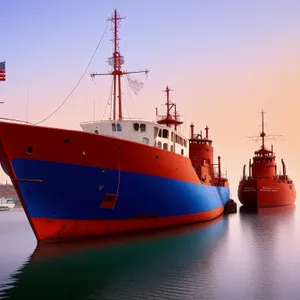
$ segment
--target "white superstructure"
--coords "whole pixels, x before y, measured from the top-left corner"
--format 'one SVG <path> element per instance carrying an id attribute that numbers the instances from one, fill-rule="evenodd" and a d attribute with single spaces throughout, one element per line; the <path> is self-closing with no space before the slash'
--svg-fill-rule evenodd
<path id="1" fill-rule="evenodd" d="M 189 144 L 187 139 L 180 133 L 173 128 L 153 122 L 138 120 L 124 120 L 110 120 L 91 122 L 84 122 L 80 124 L 83 131 L 104 135 L 140 143 L 159 148 L 182 155 L 187 157 L 189 152 Z"/>

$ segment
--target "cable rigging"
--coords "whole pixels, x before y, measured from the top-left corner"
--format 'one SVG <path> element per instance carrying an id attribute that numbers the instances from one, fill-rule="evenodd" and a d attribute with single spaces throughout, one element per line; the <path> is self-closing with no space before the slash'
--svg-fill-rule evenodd
<path id="1" fill-rule="evenodd" d="M 88 68 L 92 61 L 102 41 L 107 30 L 108 25 L 108 21 L 104 30 L 104 31 L 92 56 L 83 73 L 79 80 L 75 86 L 69 94 L 59 106 L 49 115 L 47 117 L 36 123 L 33 123 L 33 125 L 37 125 L 42 123 L 49 119 L 50 118 L 63 106 L 73 93 L 78 86 L 82 80 L 82 79 L 86 73 Z"/>

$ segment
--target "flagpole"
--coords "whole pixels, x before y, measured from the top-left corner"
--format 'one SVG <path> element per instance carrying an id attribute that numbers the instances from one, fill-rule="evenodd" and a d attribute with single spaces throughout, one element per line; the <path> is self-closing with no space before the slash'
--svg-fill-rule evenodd
<path id="1" fill-rule="evenodd" d="M 28 86 L 27 88 L 27 94 L 26 109 L 26 123 L 28 123 L 28 111 L 29 97 Z"/>
<path id="2" fill-rule="evenodd" d="M 93 108 L 93 113 L 94 117 L 93 115 L 94 121 L 95 124 L 96 110 L 96 103 L 95 98 L 94 96 L 94 100 L 93 103 L 94 101 L 93 105 L 94 103 Z"/>

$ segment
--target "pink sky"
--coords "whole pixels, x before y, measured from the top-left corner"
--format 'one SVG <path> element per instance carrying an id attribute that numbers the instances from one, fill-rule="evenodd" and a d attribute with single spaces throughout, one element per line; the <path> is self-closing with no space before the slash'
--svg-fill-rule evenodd
<path id="1" fill-rule="evenodd" d="M 61 8 L 65 24 L 74 22 L 73 26 L 55 27 L 58 15 L 51 15 L 52 26 L 47 26 L 47 34 L 52 31 L 54 38 L 38 36 L 39 31 L 28 27 L 24 52 L 26 56 L 16 50 L 18 37 L 24 38 L 24 33 L 13 23 L 18 17 L 10 5 L 6 3 L 10 36 L 5 49 L 0 58 L 7 61 L 7 82 L 1 84 L 2 116 L 26 119 L 26 92 L 29 88 L 29 102 L 28 117 L 30 122 L 37 122 L 51 113 L 63 100 L 76 84 L 88 62 L 103 31 L 106 18 L 111 14 L 117 3 L 121 14 L 126 16 L 121 28 L 121 52 L 125 57 L 125 70 L 149 68 L 150 72 L 143 89 L 138 96 L 132 95 L 131 101 L 124 85 L 124 99 L 132 117 L 141 117 L 151 120 L 155 120 L 155 108 L 164 102 L 164 95 L 161 91 L 167 85 L 176 90 L 171 95 L 181 115 L 186 115 L 185 133 L 189 133 L 189 123 L 193 120 L 197 130 L 210 126 L 210 136 L 214 140 L 215 156 L 220 155 L 227 170 L 233 198 L 237 201 L 237 187 L 243 168 L 260 144 L 254 143 L 246 144 L 246 136 L 259 135 L 260 113 L 262 107 L 266 112 L 267 134 L 283 134 L 284 142 L 273 142 L 278 163 L 283 156 L 286 163 L 288 173 L 296 183 L 296 190 L 300 185 L 300 169 L 298 128 L 300 128 L 299 106 L 300 92 L 300 42 L 299 19 L 295 13 L 300 11 L 297 4 L 284 5 L 285 1 L 271 7 L 270 2 L 261 7 L 258 1 L 252 7 L 239 5 L 234 13 L 229 10 L 235 6 L 229 3 L 226 11 L 215 11 L 216 5 L 199 4 L 199 14 L 204 11 L 211 13 L 199 16 L 199 25 L 197 19 L 190 20 L 190 12 L 179 1 L 169 14 L 178 12 L 182 23 L 181 27 L 177 24 L 179 19 L 169 16 L 166 22 L 158 4 L 153 4 L 149 12 L 139 6 L 133 11 L 115 1 L 102 9 L 97 2 L 92 1 L 89 7 L 83 6 L 84 1 L 77 1 L 71 13 L 66 6 Z M 96 118 L 100 120 L 109 95 L 110 78 L 98 77 L 95 84 L 87 74 L 72 96 L 57 114 L 42 125 L 80 130 L 79 122 L 93 120 L 93 102 L 96 98 Z M 108 72 L 109 68 L 106 62 L 112 48 L 107 34 L 88 71 Z M 75 18 L 75 10 L 83 7 L 87 24 Z M 40 19 L 48 16 L 41 6 L 32 4 Z M 33 21 L 29 9 L 22 14 L 24 25 L 29 20 Z M 210 22 L 214 15 L 218 15 L 218 21 Z M 57 34 L 62 41 L 54 43 Z M 94 17 L 97 26 L 91 26 Z M 27 45 L 32 41 L 32 49 Z M 145 79 L 141 74 L 137 79 Z M 6 180 L 3 174 L 0 179 Z M 150 19 L 150 11 L 154 18 Z"/>

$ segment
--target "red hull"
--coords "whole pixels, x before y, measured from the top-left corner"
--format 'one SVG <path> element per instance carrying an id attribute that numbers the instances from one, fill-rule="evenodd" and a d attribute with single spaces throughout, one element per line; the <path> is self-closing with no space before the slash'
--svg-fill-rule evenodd
<path id="1" fill-rule="evenodd" d="M 222 214 L 227 201 L 222 201 L 222 195 L 214 193 L 213 198 L 209 192 L 202 192 L 213 186 L 201 183 L 193 167 L 189 158 L 164 150 L 133 142 L 85 132 L 0 122 L 0 157 L 5 170 L 11 178 L 38 241 L 63 240 L 77 237 L 98 236 L 152 229 L 212 220 Z M 90 200 L 85 202 L 85 208 L 90 208 L 94 200 L 98 203 L 94 215 L 99 211 L 107 216 L 87 217 L 80 215 L 86 210 L 76 210 L 73 218 L 60 218 L 55 211 L 55 217 L 46 215 L 48 202 L 39 206 L 38 211 L 34 201 L 35 197 L 28 197 L 26 202 L 25 197 L 26 193 L 21 192 L 21 185 L 25 186 L 27 192 L 38 183 L 39 197 L 50 195 L 45 182 L 50 182 L 53 178 L 47 178 L 48 173 L 56 174 L 54 178 L 57 179 L 59 170 L 53 171 L 36 176 L 23 175 L 18 177 L 12 164 L 12 160 L 26 161 L 44 161 L 48 163 L 60 162 L 69 167 L 73 165 L 89 168 L 98 168 L 101 176 L 101 169 L 118 170 L 122 175 L 124 181 L 126 173 L 151 176 L 160 179 L 175 180 L 183 185 L 182 193 L 183 197 L 171 198 L 172 191 L 160 198 L 165 202 L 172 198 L 173 205 L 167 205 L 163 216 L 155 218 L 142 216 L 138 218 L 133 218 L 130 209 L 135 208 L 136 201 L 132 193 L 135 181 L 127 181 L 127 185 L 120 185 L 121 193 L 117 204 L 128 203 L 126 209 L 120 211 L 117 217 L 110 217 L 114 212 L 101 210 L 100 203 L 102 199 L 94 190 L 84 191 L 81 198 L 80 191 L 73 193 L 70 201 L 76 204 L 88 194 Z M 56 184 L 56 194 L 49 201 L 55 202 L 55 197 L 74 191 L 73 181 L 66 176 L 60 180 L 65 182 L 64 187 L 59 190 Z M 59 212 L 66 211 L 72 207 L 68 199 L 63 199 L 57 207 Z M 198 195 L 198 203 L 193 205 L 185 202 L 188 197 L 195 199 L 194 195 Z M 103 182 L 99 179 L 94 187 L 98 194 L 104 193 L 106 188 L 99 190 L 99 185 Z M 196 183 L 196 187 L 200 190 L 193 192 L 193 188 L 184 189 L 184 184 Z M 180 198 L 184 203 L 182 213 L 178 215 L 177 207 L 180 207 Z M 151 212 L 156 211 L 156 202 L 152 201 Z M 212 207 L 212 199 L 217 199 L 216 205 Z M 72 178 L 78 175 L 67 173 Z M 156 192 L 151 188 L 146 193 Z M 155 184 L 156 189 L 160 188 L 160 184 Z M 85 182 L 82 187 L 89 181 L 82 177 Z M 229 189 L 225 187 L 225 193 L 229 193 Z M 28 146 L 33 150 L 28 153 Z M 45 190 L 41 190 L 41 186 L 45 186 Z M 177 200 L 175 205 L 173 199 Z M 40 174 L 39 169 L 36 174 Z M 31 214 L 29 208 L 31 204 Z M 128 195 L 125 200 L 124 196 Z"/>
<path id="2" fill-rule="evenodd" d="M 39 228 L 39 239 L 45 242 L 49 240 L 63 240 L 71 238 L 86 236 L 99 236 L 122 233 L 138 231 L 161 228 L 207 221 L 212 220 L 220 216 L 225 211 L 223 206 L 210 211 L 187 215 L 166 217 L 156 219 L 132 220 L 75 220 L 68 220 L 41 218 L 30 218 L 35 228 Z"/>
<path id="3" fill-rule="evenodd" d="M 273 181 L 265 179 L 247 179 L 240 181 L 238 189 L 238 197 L 241 203 L 246 206 L 251 207 L 263 208 L 264 207 L 274 207 L 290 205 L 294 204 L 296 199 L 296 193 L 295 188 L 293 183 L 289 183 L 286 181 Z"/>
<path id="4" fill-rule="evenodd" d="M 182 234 L 188 233 L 194 231 L 202 230 L 210 226 L 213 226 L 220 223 L 225 219 L 221 216 L 209 222 L 190 224 L 162 229 L 155 229 L 152 231 L 142 231 L 120 235 L 111 236 L 111 235 L 103 237 L 98 238 L 84 239 L 79 238 L 70 242 L 59 241 L 55 243 L 46 243 L 40 244 L 34 253 L 32 257 L 32 261 L 39 261 L 50 258 L 52 259 L 62 255 L 68 255 L 83 251 L 83 250 L 95 248 L 100 249 L 98 248 L 116 245 L 124 243 L 134 242 L 142 240 L 145 241 L 149 239 L 158 238 L 169 237 L 174 235 L 176 236 Z"/>

